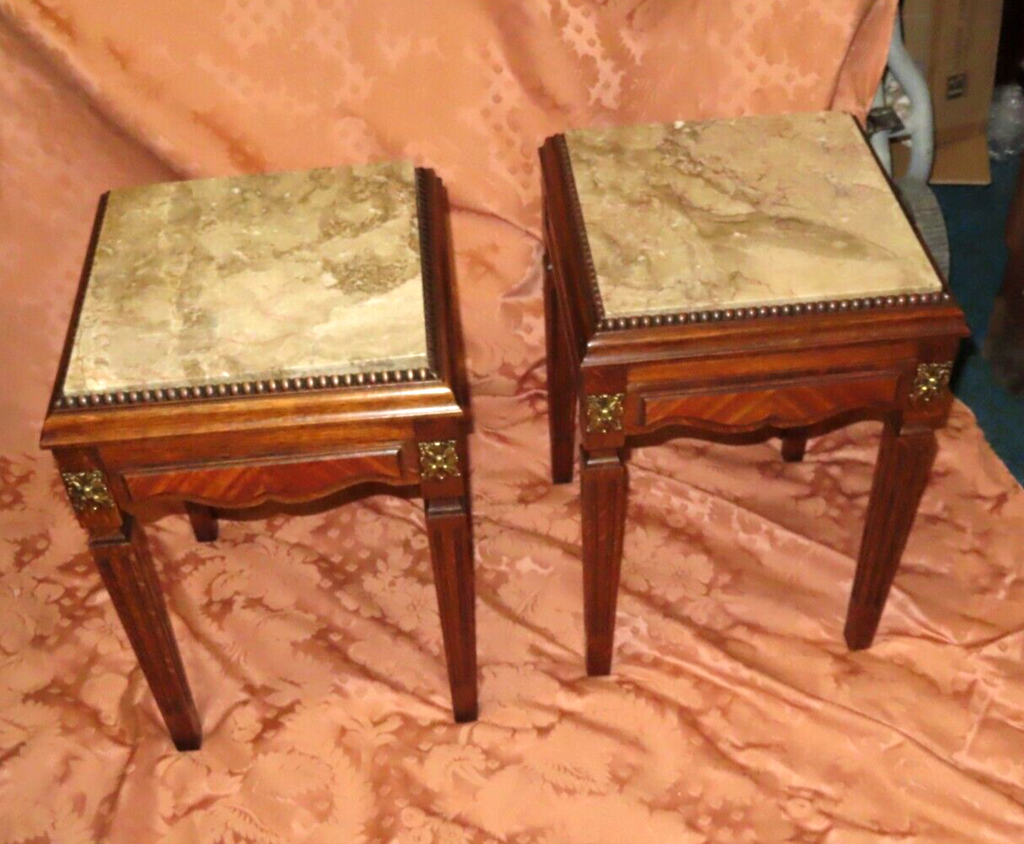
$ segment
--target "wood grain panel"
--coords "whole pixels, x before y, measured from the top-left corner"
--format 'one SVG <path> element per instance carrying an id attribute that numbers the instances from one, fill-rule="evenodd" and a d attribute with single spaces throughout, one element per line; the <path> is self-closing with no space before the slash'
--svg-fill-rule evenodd
<path id="1" fill-rule="evenodd" d="M 701 391 L 660 393 L 640 396 L 640 425 L 643 430 L 652 430 L 668 424 L 683 424 L 729 432 L 751 431 L 761 428 L 784 428 L 799 427 L 817 423 L 846 412 L 875 406 L 882 408 L 895 405 L 898 374 L 892 374 L 823 379 L 809 382 L 784 382 L 776 384 Z"/>
<path id="2" fill-rule="evenodd" d="M 355 484 L 370 481 L 413 484 L 416 478 L 405 476 L 400 445 L 378 450 L 279 462 L 240 462 L 128 472 L 123 476 L 131 496 L 136 501 L 157 498 L 179 498 L 219 507 L 249 508 L 270 501 L 293 503 L 311 501 Z"/>

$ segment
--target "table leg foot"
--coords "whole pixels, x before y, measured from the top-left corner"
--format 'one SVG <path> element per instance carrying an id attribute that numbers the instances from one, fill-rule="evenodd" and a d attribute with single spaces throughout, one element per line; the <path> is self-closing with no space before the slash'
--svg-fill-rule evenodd
<path id="1" fill-rule="evenodd" d="M 202 740 L 201 726 L 144 534 L 132 517 L 125 515 L 122 530 L 90 540 L 90 550 L 151 689 L 175 745 L 180 750 L 194 750 L 200 747 Z"/>
<path id="2" fill-rule="evenodd" d="M 791 431 L 783 435 L 782 440 L 782 456 L 785 462 L 801 462 L 804 458 L 808 437 L 800 431 Z"/>
<path id="3" fill-rule="evenodd" d="M 185 507 L 196 540 L 200 542 L 212 542 L 218 539 L 219 528 L 215 510 L 211 507 L 186 501 Z"/>
<path id="4" fill-rule="evenodd" d="M 607 675 L 611 670 L 617 597 L 620 575 L 627 496 L 627 470 L 619 451 L 611 450 L 598 452 L 581 452 L 581 470 L 584 602 L 587 673 L 592 676 Z"/>
<path id="5" fill-rule="evenodd" d="M 872 643 L 937 451 L 936 437 L 931 429 L 920 429 L 901 432 L 895 424 L 887 423 L 883 434 L 848 612 L 844 635 L 851 650 L 868 648 Z"/>
<path id="6" fill-rule="evenodd" d="M 477 690 L 474 571 L 469 510 L 465 498 L 427 499 L 425 504 L 427 529 L 440 615 L 455 721 L 460 722 L 476 721 L 478 711 Z"/>

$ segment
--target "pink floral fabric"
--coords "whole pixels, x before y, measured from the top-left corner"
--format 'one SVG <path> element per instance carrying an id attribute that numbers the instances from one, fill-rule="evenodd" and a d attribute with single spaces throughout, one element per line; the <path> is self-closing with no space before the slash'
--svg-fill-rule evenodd
<path id="1" fill-rule="evenodd" d="M 840 636 L 878 440 L 878 425 L 861 425 L 812 441 L 804 464 L 783 464 L 775 442 L 737 448 L 687 441 L 634 451 L 614 675 L 596 680 L 583 676 L 578 485 L 552 487 L 548 480 L 536 149 L 545 136 L 567 127 L 831 107 L 863 114 L 880 73 L 892 20 L 893 0 L 666 2 L 660 0 L 424 3 L 231 0 L 161 4 L 5 0 L 0 7 L 0 260 L 5 388 L 0 411 L 0 844 L 48 842 L 403 842 L 569 844 L 696 842 L 1019 842 L 1024 836 L 1024 564 L 1019 541 L 1024 495 L 985 443 L 968 409 L 956 406 L 874 649 L 848 654 Z M 478 600 L 481 720 L 453 725 L 420 506 L 376 496 L 328 512 L 252 513 L 223 524 L 219 542 L 197 546 L 180 511 L 150 512 L 149 533 L 207 739 L 199 753 L 175 753 L 75 524 L 49 457 L 35 449 L 98 194 L 111 187 L 177 178 L 374 160 L 405 156 L 438 169 L 451 193 L 457 276 L 474 391 L 472 452 Z"/>

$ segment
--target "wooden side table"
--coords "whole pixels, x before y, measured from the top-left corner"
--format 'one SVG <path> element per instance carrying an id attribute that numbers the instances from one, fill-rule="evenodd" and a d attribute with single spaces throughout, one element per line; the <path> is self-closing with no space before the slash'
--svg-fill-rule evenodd
<path id="1" fill-rule="evenodd" d="M 572 480 L 576 422 L 579 417 L 587 671 L 598 676 L 610 670 L 627 498 L 627 446 L 676 435 L 731 441 L 780 436 L 785 460 L 801 460 L 808 437 L 865 418 L 885 423 L 845 630 L 848 647 L 859 650 L 871 644 L 936 452 L 935 430 L 945 424 L 951 399 L 947 384 L 960 339 L 968 333 L 963 316 L 939 278 L 851 117 L 827 113 L 576 131 L 549 139 L 540 151 L 544 185 L 545 287 L 552 470 L 555 483 Z"/>
<path id="2" fill-rule="evenodd" d="M 197 540 L 217 538 L 216 510 L 279 502 L 306 502 L 364 482 L 409 489 L 423 497 L 455 717 L 473 721 L 477 713 L 473 569 L 468 491 L 466 384 L 452 280 L 444 187 L 431 171 L 398 163 L 157 185 L 111 192 L 101 202 L 75 311 L 42 434 L 41 447 L 52 449 L 77 518 L 88 533 L 90 549 L 178 749 L 199 748 L 202 732 L 142 527 L 132 515 L 139 503 L 159 498 L 185 502 Z"/>

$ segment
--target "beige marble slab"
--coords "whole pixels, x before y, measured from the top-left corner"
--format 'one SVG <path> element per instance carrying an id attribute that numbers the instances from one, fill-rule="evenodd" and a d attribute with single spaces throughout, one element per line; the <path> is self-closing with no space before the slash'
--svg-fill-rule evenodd
<path id="1" fill-rule="evenodd" d="M 261 379 L 427 367 L 428 359 L 413 166 L 408 163 L 386 163 L 366 166 L 169 183 L 113 191 L 110 195 L 64 384 L 65 395 L 174 386 L 192 386 Z"/>
<path id="2" fill-rule="evenodd" d="M 812 113 L 566 132 L 566 139 L 606 317 L 615 317 L 936 291 L 942 286 L 852 118 L 838 113 Z"/>

